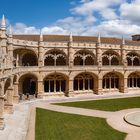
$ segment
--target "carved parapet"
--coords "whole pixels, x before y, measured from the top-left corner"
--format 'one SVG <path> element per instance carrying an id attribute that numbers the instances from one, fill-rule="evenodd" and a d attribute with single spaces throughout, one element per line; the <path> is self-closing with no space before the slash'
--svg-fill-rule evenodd
<path id="1" fill-rule="evenodd" d="M 16 39 L 13 39 L 13 44 L 16 45 L 21 46 L 25 46 L 38 47 L 38 42 L 36 41 L 29 41 Z"/>

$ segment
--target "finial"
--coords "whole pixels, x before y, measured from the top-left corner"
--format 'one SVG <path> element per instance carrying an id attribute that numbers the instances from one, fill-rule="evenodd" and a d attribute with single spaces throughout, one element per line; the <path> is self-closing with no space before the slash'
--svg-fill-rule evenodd
<path id="1" fill-rule="evenodd" d="M 101 36 L 99 31 L 97 43 L 100 44 L 101 42 Z"/>
<path id="2" fill-rule="evenodd" d="M 40 30 L 40 42 L 43 42 L 43 37 L 42 30 Z"/>
<path id="3" fill-rule="evenodd" d="M 70 32 L 69 41 L 72 42 L 73 42 L 73 37 L 72 32 Z"/>
<path id="4" fill-rule="evenodd" d="M 12 37 L 13 33 L 12 30 L 12 26 L 10 24 L 9 29 L 9 37 Z"/>
<path id="5" fill-rule="evenodd" d="M 125 40 L 123 36 L 122 37 L 122 45 L 125 45 Z"/>
<path id="6" fill-rule="evenodd" d="M 6 26 L 5 17 L 3 14 L 1 22 L 1 28 L 2 30 L 6 30 Z"/>

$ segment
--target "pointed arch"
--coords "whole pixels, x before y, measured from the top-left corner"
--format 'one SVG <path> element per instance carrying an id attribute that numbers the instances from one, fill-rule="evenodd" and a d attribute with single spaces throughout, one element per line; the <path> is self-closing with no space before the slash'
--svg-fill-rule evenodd
<path id="1" fill-rule="evenodd" d="M 120 73 L 116 72 L 108 72 L 110 73 L 106 73 L 103 77 L 102 86 L 103 89 L 115 89 L 113 90 L 118 89 L 119 91 L 123 90 L 121 88 L 121 84 L 123 77 L 124 76 Z"/>
<path id="2" fill-rule="evenodd" d="M 83 65 L 81 66 L 88 65 L 95 65 L 95 56 L 91 51 L 87 50 L 81 50 L 77 52 L 76 52 L 74 56 L 74 65 Z"/>
<path id="3" fill-rule="evenodd" d="M 47 93 L 56 93 L 54 94 L 58 93 L 62 93 L 66 94 L 67 90 L 67 87 L 68 83 L 67 85 L 68 79 L 69 78 L 65 75 L 61 73 L 52 73 L 48 75 L 44 78 L 43 82 L 44 80 L 44 92 Z"/>
<path id="4" fill-rule="evenodd" d="M 131 72 L 133 73 L 129 74 L 127 81 L 128 88 L 140 88 L 140 74 L 136 72 Z"/>
<path id="5" fill-rule="evenodd" d="M 16 49 L 13 51 L 14 59 L 13 65 L 16 66 L 37 66 L 38 64 L 38 57 L 36 53 L 32 50 L 28 49 Z"/>
<path id="6" fill-rule="evenodd" d="M 130 66 L 139 66 L 140 64 L 140 55 L 138 53 L 134 52 L 129 52 L 126 56 L 127 61 L 127 65 Z"/>
<path id="7" fill-rule="evenodd" d="M 109 66 L 114 65 L 120 65 L 120 62 L 121 58 L 117 52 L 110 50 L 107 51 L 102 54 L 102 64 L 105 65 L 111 65 Z"/>
<path id="8" fill-rule="evenodd" d="M 62 51 L 58 49 L 54 49 L 52 50 L 51 50 L 47 52 L 46 53 L 44 56 L 44 65 L 47 66 L 63 66 L 67 65 L 68 61 L 66 54 Z"/>

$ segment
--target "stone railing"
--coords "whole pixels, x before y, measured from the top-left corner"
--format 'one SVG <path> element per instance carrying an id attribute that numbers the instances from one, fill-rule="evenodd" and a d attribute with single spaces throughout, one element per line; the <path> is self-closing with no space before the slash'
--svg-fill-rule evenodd
<path id="1" fill-rule="evenodd" d="M 25 46 L 38 47 L 38 42 L 34 41 L 29 41 L 23 40 L 13 39 L 13 45 L 20 46 Z"/>
<path id="2" fill-rule="evenodd" d="M 68 70 L 75 71 L 85 71 L 83 72 L 92 71 L 116 71 L 121 70 L 121 71 L 125 70 L 126 72 L 126 70 L 133 71 L 140 71 L 140 66 L 126 66 L 128 67 L 120 66 L 105 66 L 99 67 L 96 65 L 92 65 L 94 66 L 74 66 L 71 68 L 68 67 L 70 66 L 45 66 L 41 67 L 37 66 L 23 66 L 10 68 L 0 69 L 0 79 L 6 78 L 10 76 L 18 73 L 31 72 L 35 72 L 42 71 L 40 72 L 49 71 L 70 71 Z"/>

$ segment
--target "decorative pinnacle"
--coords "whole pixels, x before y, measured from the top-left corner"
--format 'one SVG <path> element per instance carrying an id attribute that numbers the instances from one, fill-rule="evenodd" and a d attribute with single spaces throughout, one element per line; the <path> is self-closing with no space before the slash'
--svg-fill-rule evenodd
<path id="1" fill-rule="evenodd" d="M 43 42 L 43 37 L 42 30 L 40 30 L 40 42 Z"/>
<path id="2" fill-rule="evenodd" d="M 1 22 L 1 28 L 2 30 L 6 30 L 6 25 L 5 16 L 3 14 Z"/>
<path id="3" fill-rule="evenodd" d="M 100 44 L 101 42 L 101 36 L 99 32 L 98 37 L 97 43 Z"/>
<path id="4" fill-rule="evenodd" d="M 72 32 L 70 32 L 69 41 L 72 42 L 73 42 L 73 37 Z"/>
<path id="5" fill-rule="evenodd" d="M 12 26 L 10 24 L 9 29 L 9 37 L 12 37 L 13 33 L 12 30 Z"/>
<path id="6" fill-rule="evenodd" d="M 125 40 L 123 36 L 122 37 L 122 45 L 125 45 Z"/>

